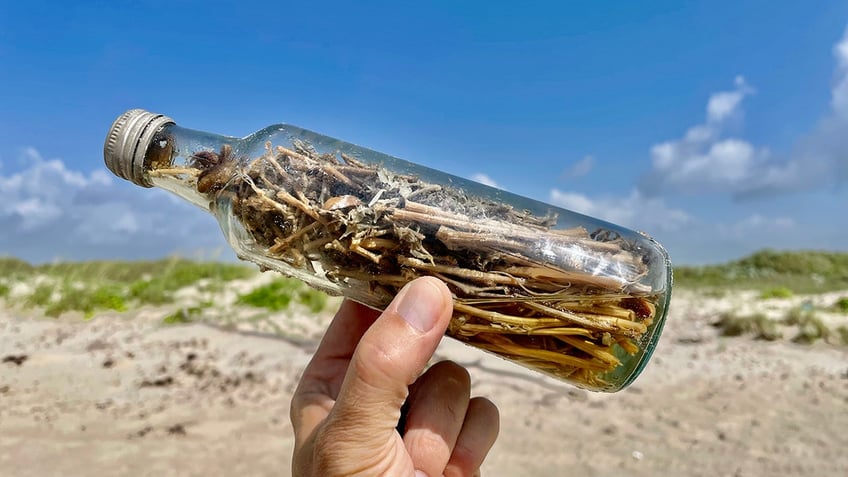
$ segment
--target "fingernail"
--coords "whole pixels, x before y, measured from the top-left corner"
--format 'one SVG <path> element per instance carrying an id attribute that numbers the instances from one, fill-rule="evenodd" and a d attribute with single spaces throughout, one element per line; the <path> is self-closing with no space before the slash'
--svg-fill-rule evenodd
<path id="1" fill-rule="evenodd" d="M 428 477 L 426 473 L 420 470 L 416 470 L 415 473 L 415 477 Z"/>
<path id="2" fill-rule="evenodd" d="M 442 293 L 431 280 L 417 280 L 406 285 L 398 295 L 396 309 L 403 319 L 415 328 L 423 332 L 429 331 L 435 324 L 438 319 L 444 305 Z"/>

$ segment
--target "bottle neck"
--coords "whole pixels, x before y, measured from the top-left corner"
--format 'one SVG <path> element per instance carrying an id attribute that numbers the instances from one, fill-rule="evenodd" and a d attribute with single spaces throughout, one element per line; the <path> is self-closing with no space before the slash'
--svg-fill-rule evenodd
<path id="1" fill-rule="evenodd" d="M 153 186 L 167 190 L 206 210 L 210 209 L 209 195 L 203 194 L 202 187 L 198 187 L 198 181 L 201 171 L 213 168 L 224 159 L 224 153 L 238 147 L 240 139 L 182 127 L 171 123 L 163 126 L 155 133 L 147 146 L 144 158 L 144 173 L 146 182 Z"/>

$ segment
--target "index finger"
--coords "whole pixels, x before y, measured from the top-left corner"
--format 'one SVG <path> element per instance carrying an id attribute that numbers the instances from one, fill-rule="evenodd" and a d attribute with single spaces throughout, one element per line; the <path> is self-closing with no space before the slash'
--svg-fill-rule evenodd
<path id="1" fill-rule="evenodd" d="M 380 312 L 359 303 L 345 299 L 328 328 L 312 358 L 304 371 L 301 382 L 307 384 L 311 381 L 327 385 L 327 393 L 331 398 L 335 399 L 347 369 L 350 360 L 359 342 L 364 334 L 379 316 Z"/>
<path id="2" fill-rule="evenodd" d="M 345 299 L 328 328 L 312 360 L 337 359 L 341 358 L 350 359 L 357 345 L 364 334 L 379 316 L 381 312 L 351 300 Z"/>

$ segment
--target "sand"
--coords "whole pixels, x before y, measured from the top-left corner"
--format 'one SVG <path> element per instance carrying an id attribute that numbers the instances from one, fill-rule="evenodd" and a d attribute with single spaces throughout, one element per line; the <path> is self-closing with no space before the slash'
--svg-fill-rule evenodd
<path id="1" fill-rule="evenodd" d="M 103 313 L 88 321 L 72 314 L 54 320 L 8 306 L 0 310 L 0 476 L 102 475 L 289 475 L 293 437 L 287 414 L 291 394 L 330 315 L 312 316 L 300 309 L 278 314 L 270 321 L 297 330 L 285 338 L 268 332 L 267 321 L 235 320 L 236 325 L 216 326 L 200 323 L 164 326 L 160 320 L 173 309 L 149 308 L 123 313 Z M 750 306 L 757 300 L 745 294 L 706 300 L 686 291 L 676 293 L 667 327 L 650 366 L 630 388 L 615 394 L 594 394 L 554 381 L 445 338 L 435 358 L 456 360 L 470 369 L 475 394 L 489 396 L 502 410 L 501 435 L 483 468 L 484 476 L 683 476 L 848 475 L 848 348 L 819 342 L 812 345 L 758 341 L 748 337 L 721 338 L 711 324 L 722 310 Z M 795 301 L 757 301 L 756 306 L 777 313 Z M 844 315 L 827 319 L 848 321 Z M 833 296 L 812 297 L 824 302 Z M 250 314 L 236 308 L 228 312 Z"/>

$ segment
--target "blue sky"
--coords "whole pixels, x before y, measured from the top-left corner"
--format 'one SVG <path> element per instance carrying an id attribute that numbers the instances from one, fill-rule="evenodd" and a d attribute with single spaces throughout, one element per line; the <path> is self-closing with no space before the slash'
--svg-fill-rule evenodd
<path id="1" fill-rule="evenodd" d="M 442 170 L 649 232 L 666 245 L 677 264 L 725 261 L 764 247 L 848 250 L 848 189 L 848 3 L 841 1 L 560 2 L 190 2 L 186 1 L 86 2 L 0 2 L 0 241 L 0 253 L 32 260 L 153 257 L 174 253 L 231 256 L 211 218 L 162 193 L 142 190 L 111 177 L 102 165 L 102 143 L 112 119 L 133 106 L 167 114 L 184 126 L 240 136 L 274 123 L 288 122 Z"/>

